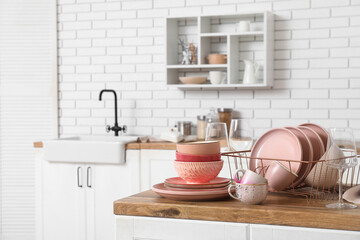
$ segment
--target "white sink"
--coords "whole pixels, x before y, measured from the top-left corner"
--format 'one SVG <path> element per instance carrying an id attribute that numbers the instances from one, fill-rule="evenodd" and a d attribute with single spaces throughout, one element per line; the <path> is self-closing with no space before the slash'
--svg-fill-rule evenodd
<path id="1" fill-rule="evenodd" d="M 62 138 L 44 141 L 44 159 L 50 162 L 66 162 L 89 163 L 100 163 L 117 164 L 125 162 L 125 146 L 127 143 L 136 141 L 138 137 L 136 136 L 121 136 L 117 137 L 113 136 L 78 136 L 76 137 Z"/>

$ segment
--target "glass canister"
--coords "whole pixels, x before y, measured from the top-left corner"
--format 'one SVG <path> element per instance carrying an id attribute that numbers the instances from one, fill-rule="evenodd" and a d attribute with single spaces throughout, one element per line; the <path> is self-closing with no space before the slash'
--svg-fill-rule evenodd
<path id="1" fill-rule="evenodd" d="M 230 127 L 232 116 L 233 109 L 229 108 L 219 108 L 217 109 L 218 111 L 219 121 L 222 122 L 226 123 L 227 129 L 228 134 L 229 134 L 230 128 Z"/>
<path id="2" fill-rule="evenodd" d="M 210 111 L 206 116 L 206 121 L 207 123 L 218 122 L 219 120 L 218 114 L 216 112 L 214 107 L 212 107 L 211 109 L 210 107 Z"/>
<path id="3" fill-rule="evenodd" d="M 207 125 L 206 116 L 204 115 L 198 115 L 197 118 L 197 138 L 200 140 L 205 140 L 206 133 L 206 129 Z"/>

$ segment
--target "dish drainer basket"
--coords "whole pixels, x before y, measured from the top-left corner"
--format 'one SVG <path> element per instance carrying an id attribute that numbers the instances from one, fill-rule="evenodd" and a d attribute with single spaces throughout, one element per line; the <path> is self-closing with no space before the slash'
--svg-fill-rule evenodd
<path id="1" fill-rule="evenodd" d="M 297 196 L 303 196 L 307 198 L 308 203 L 313 200 L 328 201 L 337 199 L 339 194 L 339 178 L 338 169 L 330 167 L 328 163 L 339 161 L 343 161 L 347 158 L 353 158 L 357 156 L 347 156 L 343 158 L 312 161 L 284 160 L 286 159 L 258 158 L 251 157 L 251 150 L 247 151 L 239 151 L 222 153 L 222 158 L 227 161 L 231 180 L 234 181 L 234 174 L 237 169 L 250 169 L 264 176 L 269 168 L 270 164 L 276 161 L 281 163 L 291 171 L 295 170 L 292 165 L 295 163 L 301 163 L 301 168 L 306 170 L 302 171 L 303 179 L 299 184 L 295 184 L 299 179 L 294 180 L 288 188 L 279 192 L 291 194 Z M 357 165 L 353 167 L 344 169 L 341 181 L 342 181 L 342 192 L 343 192 L 352 187 L 360 184 L 360 166 Z M 254 162 L 256 166 L 254 169 Z"/>

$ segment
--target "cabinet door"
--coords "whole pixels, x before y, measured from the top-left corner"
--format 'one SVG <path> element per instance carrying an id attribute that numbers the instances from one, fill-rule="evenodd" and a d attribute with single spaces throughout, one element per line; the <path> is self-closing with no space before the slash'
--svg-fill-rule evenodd
<path id="1" fill-rule="evenodd" d="M 176 240 L 197 240 L 201 239 L 214 240 L 249 240 L 249 224 L 239 223 L 233 223 L 210 221 L 189 220 L 179 219 L 160 218 L 148 217 L 120 216 L 116 216 L 117 228 L 117 240 L 138 239 L 169 240 L 169 239 Z"/>
<path id="2" fill-rule="evenodd" d="M 86 240 L 85 219 L 85 189 L 84 180 L 85 170 L 83 165 L 59 163 L 50 163 L 44 160 L 43 169 L 43 219 L 44 229 L 43 227 L 44 240 Z"/>
<path id="3" fill-rule="evenodd" d="M 113 203 L 115 200 L 129 196 L 139 192 L 139 150 L 128 150 L 126 153 L 126 163 L 113 165 L 107 164 L 94 164 L 87 167 L 88 171 L 86 171 L 90 174 L 86 192 L 87 196 L 88 214 L 88 222 L 87 226 L 88 232 L 88 240 L 96 239 L 97 240 L 110 240 L 115 239 L 115 216 L 113 213 Z"/>
<path id="4" fill-rule="evenodd" d="M 175 150 L 141 150 L 141 158 L 140 156 L 141 162 L 140 167 L 141 191 L 149 190 L 155 184 L 163 182 L 166 178 L 178 176 L 175 170 L 174 165 L 174 161 L 176 157 Z"/>
<path id="5" fill-rule="evenodd" d="M 310 240 L 314 239 L 321 240 L 335 240 L 339 239 L 344 240 L 356 240 L 360 239 L 360 232 L 356 231 L 333 230 L 327 229 L 309 228 L 295 227 L 291 227 L 271 225 L 251 224 L 250 227 L 250 232 L 251 240 L 261 240 L 265 239 L 270 240 L 285 240 L 289 239 L 296 240 Z"/>

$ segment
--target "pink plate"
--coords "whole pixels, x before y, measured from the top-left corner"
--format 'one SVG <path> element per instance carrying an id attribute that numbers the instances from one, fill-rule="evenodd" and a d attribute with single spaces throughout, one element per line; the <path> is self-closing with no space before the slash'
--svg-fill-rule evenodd
<path id="1" fill-rule="evenodd" d="M 308 127 L 315 131 L 320 137 L 323 143 L 323 145 L 325 149 L 327 148 L 328 132 L 322 127 L 316 124 L 312 123 L 306 123 L 299 125 L 302 126 Z"/>
<path id="2" fill-rule="evenodd" d="M 303 157 L 302 161 L 309 161 L 309 162 L 313 161 L 313 150 L 312 145 L 309 139 L 303 131 L 298 128 L 294 127 L 286 127 L 286 129 L 288 129 L 294 133 L 298 138 L 301 144 L 303 151 Z M 312 167 L 312 163 L 301 163 L 301 168 L 298 174 L 298 177 L 294 180 L 294 184 L 293 186 L 295 187 L 301 183 L 303 182 L 303 181 L 309 173 Z"/>
<path id="3" fill-rule="evenodd" d="M 221 199 L 229 197 L 228 192 L 228 187 L 212 189 L 201 189 L 187 190 L 165 187 L 164 183 L 160 183 L 153 186 L 152 190 L 161 196 L 172 200 L 187 201 L 199 201 L 210 200 Z"/>
<path id="4" fill-rule="evenodd" d="M 304 132 L 309 139 L 312 145 L 313 149 L 313 161 L 318 161 L 322 156 L 325 152 L 325 147 L 324 149 L 323 143 L 320 137 L 315 131 L 308 127 L 302 126 L 298 126 L 298 128 Z"/>
<path id="5" fill-rule="evenodd" d="M 284 128 L 276 128 L 271 130 L 270 130 L 261 136 L 255 144 L 251 153 L 250 170 L 255 171 L 260 174 L 265 174 L 267 167 L 274 161 L 268 160 L 258 160 L 264 158 L 269 158 L 279 160 L 295 160 L 289 163 L 292 171 L 298 174 L 301 168 L 301 162 L 300 162 L 303 158 L 303 153 L 301 144 L 299 140 L 296 135 L 289 130 Z M 286 161 L 282 163 L 288 164 Z"/>
<path id="6" fill-rule="evenodd" d="M 224 187 L 228 185 L 230 181 L 228 178 L 225 178 L 217 177 L 209 182 L 207 183 L 187 183 L 186 181 L 179 177 L 172 177 L 174 178 L 169 178 L 165 180 L 165 184 L 170 187 L 188 189 L 204 189 Z"/>

